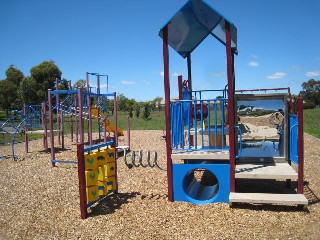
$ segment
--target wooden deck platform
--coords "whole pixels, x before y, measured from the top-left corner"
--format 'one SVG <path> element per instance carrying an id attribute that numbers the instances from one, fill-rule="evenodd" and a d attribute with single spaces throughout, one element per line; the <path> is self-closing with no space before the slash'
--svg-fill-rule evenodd
<path id="1" fill-rule="evenodd" d="M 269 204 L 298 205 L 303 205 L 305 209 L 306 208 L 308 204 L 308 200 L 306 198 L 303 194 L 282 194 L 260 193 L 247 193 L 231 192 L 229 196 L 229 199 L 230 203 L 254 203 Z"/>
<path id="2" fill-rule="evenodd" d="M 236 165 L 236 169 L 235 178 L 238 179 L 279 179 L 283 180 L 287 179 L 296 180 L 298 179 L 298 175 L 294 169 L 287 163 L 277 163 L 273 164 L 242 164 Z"/>

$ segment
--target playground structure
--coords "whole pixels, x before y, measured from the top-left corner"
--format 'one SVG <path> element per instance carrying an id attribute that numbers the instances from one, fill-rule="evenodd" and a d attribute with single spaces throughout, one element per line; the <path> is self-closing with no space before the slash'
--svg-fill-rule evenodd
<path id="1" fill-rule="evenodd" d="M 45 152 L 49 151 L 48 137 L 50 136 L 50 148 L 52 165 L 55 166 L 57 162 L 64 163 L 75 163 L 77 162 L 59 160 L 55 159 L 55 135 L 57 135 L 59 145 L 64 149 L 65 127 L 69 128 L 68 138 L 70 136 L 72 143 L 74 140 L 78 143 L 85 129 L 85 125 L 80 125 L 80 119 L 85 119 L 87 124 L 88 144 L 92 146 L 94 141 L 101 142 L 103 137 L 103 142 L 107 142 L 110 138 L 114 139 L 117 146 L 118 136 L 123 136 L 123 130 L 117 127 L 116 93 L 100 94 L 100 76 L 108 76 L 97 73 L 87 73 L 86 89 L 72 89 L 71 82 L 69 82 L 69 90 L 58 90 L 60 81 L 56 78 L 55 90 L 48 90 L 48 102 L 40 105 L 27 105 L 25 104 L 22 111 L 14 111 L 14 115 L 0 125 L 0 129 L 3 136 L 5 135 L 9 136 L 11 148 L 11 154 L 1 156 L 1 158 L 7 158 L 12 157 L 15 161 L 19 157 L 15 155 L 14 146 L 16 143 L 16 136 L 19 134 L 24 134 L 25 148 L 25 152 L 29 152 L 29 134 L 41 134 L 43 137 L 43 148 Z M 97 76 L 96 92 L 93 92 L 93 87 L 90 88 L 89 75 L 93 75 Z M 93 140 L 92 131 L 93 121 L 96 121 L 98 126 L 98 139 Z M 122 149 L 130 149 L 130 130 L 128 129 L 127 133 L 128 139 L 128 145 L 120 147 Z M 110 106 L 110 100 L 114 100 L 112 106 Z M 69 122 L 69 126 L 66 126 L 67 122 Z M 129 127 L 129 119 L 127 123 Z"/>
<path id="2" fill-rule="evenodd" d="M 308 202 L 303 193 L 303 106 L 302 99 L 298 98 L 298 109 L 296 113 L 292 107 L 290 89 L 266 89 L 262 91 L 277 90 L 287 90 L 287 93 L 254 94 L 257 90 L 243 90 L 235 91 L 234 54 L 238 54 L 237 47 L 237 29 L 233 23 L 202 1 L 190 0 L 181 8 L 159 32 L 163 42 L 164 79 L 165 99 L 167 168 L 168 188 L 168 201 L 185 201 L 200 204 L 216 202 L 241 203 L 282 204 L 292 204 L 306 207 Z M 227 84 L 225 89 L 219 90 L 193 90 L 193 81 L 191 71 L 191 54 L 196 48 L 208 35 L 212 35 L 226 47 L 227 69 Z M 250 143 L 244 141 L 241 126 L 238 121 L 240 105 L 251 106 L 248 101 L 258 103 L 266 100 L 280 102 L 281 108 L 271 110 L 275 117 L 283 116 L 281 124 L 270 120 L 278 131 L 279 138 L 271 140 L 271 147 L 276 153 L 264 155 L 261 146 L 266 147 L 262 141 L 256 143 L 261 149 L 255 153 L 249 150 Z M 236 184 L 241 179 L 263 179 L 286 180 L 288 187 L 293 179 L 297 181 L 297 193 L 290 194 L 251 192 L 249 188 L 241 192 Z M 187 58 L 188 77 L 186 81 L 182 82 L 182 76 L 178 76 L 179 100 L 170 100 L 169 61 L 169 45 L 184 58 Z M 220 91 L 220 98 L 215 98 L 215 91 Z M 291 166 L 292 162 L 297 166 L 298 173 Z M 240 94 L 248 91 L 252 94 Z"/>
<path id="3" fill-rule="evenodd" d="M 13 116 L 9 117 L 6 121 L 2 123 L 0 127 L 2 135 L 7 137 L 10 141 L 11 149 L 11 153 L 0 157 L 12 158 L 17 161 L 18 157 L 15 153 L 14 145 L 16 144 L 16 139 L 18 135 L 24 135 L 25 148 L 25 152 L 28 152 L 28 134 L 34 133 L 35 134 L 42 134 L 44 133 L 43 129 L 47 128 L 44 123 L 46 122 L 45 114 L 46 108 L 44 103 L 40 105 L 28 105 L 24 104 L 22 112 L 17 110 L 12 111 Z M 43 146 L 47 148 L 47 142 L 45 137 L 43 137 Z M 1 143 L 5 145 L 5 142 Z"/>

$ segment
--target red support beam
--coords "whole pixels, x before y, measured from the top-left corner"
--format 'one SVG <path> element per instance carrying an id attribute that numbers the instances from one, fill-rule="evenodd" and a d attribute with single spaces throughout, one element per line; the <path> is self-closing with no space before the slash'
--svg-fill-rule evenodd
<path id="1" fill-rule="evenodd" d="M 229 139 L 230 153 L 229 151 L 230 157 L 230 190 L 231 192 L 235 192 L 235 119 L 234 96 L 235 89 L 234 76 L 234 58 L 233 53 L 231 47 L 231 42 L 230 23 L 226 21 L 225 23 L 226 35 L 226 47 L 227 65 L 228 87 L 228 109 L 229 131 Z"/>
<path id="2" fill-rule="evenodd" d="M 114 124 L 115 128 L 114 133 L 114 147 L 116 148 L 118 145 L 118 127 L 117 110 L 117 99 L 116 92 L 114 92 Z M 116 154 L 115 156 L 116 158 L 118 157 L 118 153 L 116 150 Z"/>
<path id="3" fill-rule="evenodd" d="M 79 186 L 80 206 L 80 213 L 81 219 L 85 219 L 87 216 L 86 196 L 86 192 L 85 175 L 85 163 L 84 156 L 83 143 L 78 143 L 77 146 L 77 150 L 78 168 L 78 172 Z"/>
<path id="4" fill-rule="evenodd" d="M 61 123 L 59 115 L 60 103 L 60 98 L 58 93 L 56 96 L 56 116 L 58 117 L 56 117 L 58 132 L 58 143 L 60 146 L 61 142 L 61 132 L 60 134 Z M 59 82 L 57 77 L 56 80 L 56 90 L 59 90 Z"/>
<path id="5" fill-rule="evenodd" d="M 168 194 L 168 200 L 172 202 L 173 200 L 173 188 L 172 184 L 173 180 L 172 171 L 171 147 L 171 137 L 170 128 L 171 130 L 170 121 L 170 89 L 169 68 L 169 59 L 168 38 L 168 30 L 167 26 L 166 26 L 163 31 L 163 51 L 164 73 L 164 79 L 165 101 L 165 107 L 166 129 L 166 136 L 167 168 L 167 172 Z"/>
<path id="6" fill-rule="evenodd" d="M 28 133 L 27 135 L 28 130 L 27 126 L 27 122 L 26 121 L 24 125 L 24 129 L 25 145 L 25 152 L 28 153 Z M 23 104 L 23 113 L 25 118 L 28 118 L 27 114 L 26 105 L 27 104 Z"/>
<path id="7" fill-rule="evenodd" d="M 42 106 L 42 125 L 44 132 L 43 138 L 44 146 L 45 151 L 48 152 L 48 146 L 47 131 L 47 127 L 46 110 L 46 105 L 43 101 Z"/>
<path id="8" fill-rule="evenodd" d="M 182 81 L 182 75 L 178 75 L 178 86 L 179 96 L 179 100 L 182 100 L 183 98 L 182 87 L 182 83 L 183 79 Z"/>
<path id="9" fill-rule="evenodd" d="M 55 156 L 54 141 L 53 121 L 53 115 L 52 102 L 52 98 L 51 91 L 49 88 L 48 92 L 49 110 L 49 117 L 50 135 L 50 146 L 51 156 L 51 160 L 55 160 Z M 52 166 L 55 167 L 55 163 L 53 162 L 52 161 Z"/>
<path id="10" fill-rule="evenodd" d="M 297 193 L 299 194 L 303 194 L 304 180 L 304 141 L 303 122 L 303 101 L 302 97 L 298 97 L 297 99 L 298 109 L 298 180 Z"/>
<path id="11" fill-rule="evenodd" d="M 86 90 L 88 95 L 87 96 L 87 105 L 88 121 L 88 141 L 90 146 L 93 145 L 92 134 L 92 125 L 91 104 L 91 98 L 89 92 L 90 92 L 89 83 L 89 74 L 90 73 L 86 72 Z"/>
<path id="12" fill-rule="evenodd" d="M 190 91 L 192 91 L 192 78 L 191 63 L 191 53 L 189 53 L 187 57 L 187 61 L 188 73 L 188 86 Z"/>
<path id="13" fill-rule="evenodd" d="M 82 92 L 83 88 L 78 88 L 78 99 L 79 113 L 78 111 L 79 119 L 79 127 L 80 143 L 82 143 L 83 145 L 84 141 L 84 127 L 83 110 L 83 96 Z"/>
<path id="14" fill-rule="evenodd" d="M 131 149 L 131 144 L 130 146 L 131 142 L 130 136 L 131 138 L 130 133 L 130 118 L 131 117 L 127 116 L 127 142 L 129 150 Z"/>

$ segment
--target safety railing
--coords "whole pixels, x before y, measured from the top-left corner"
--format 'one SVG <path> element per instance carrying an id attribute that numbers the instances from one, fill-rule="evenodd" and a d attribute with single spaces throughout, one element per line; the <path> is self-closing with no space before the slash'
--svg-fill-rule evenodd
<path id="1" fill-rule="evenodd" d="M 219 99 L 181 100 L 171 101 L 171 127 L 172 147 L 173 149 L 192 150 L 225 150 L 229 149 L 226 143 L 226 138 L 229 133 L 229 130 L 225 123 L 226 117 L 226 98 L 217 98 Z"/>

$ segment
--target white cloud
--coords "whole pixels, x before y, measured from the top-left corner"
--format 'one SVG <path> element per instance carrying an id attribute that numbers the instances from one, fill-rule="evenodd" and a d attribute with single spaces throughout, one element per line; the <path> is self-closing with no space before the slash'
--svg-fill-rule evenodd
<path id="1" fill-rule="evenodd" d="M 254 61 L 252 61 L 248 63 L 249 66 L 254 67 L 258 67 L 259 65 L 259 63 Z"/>
<path id="2" fill-rule="evenodd" d="M 160 76 L 164 77 L 164 71 L 161 71 L 160 74 Z"/>
<path id="3" fill-rule="evenodd" d="M 320 71 L 313 71 L 311 72 L 307 72 L 306 75 L 308 77 L 315 77 L 320 76 Z"/>
<path id="4" fill-rule="evenodd" d="M 292 68 L 294 70 L 300 70 L 300 67 L 295 65 L 293 65 Z"/>
<path id="5" fill-rule="evenodd" d="M 287 74 L 282 72 L 277 72 L 271 75 L 267 76 L 267 78 L 272 79 L 277 79 L 285 77 Z"/>
<path id="6" fill-rule="evenodd" d="M 255 58 L 255 59 L 259 58 L 257 55 L 253 54 L 250 55 L 251 58 Z"/>
<path id="7" fill-rule="evenodd" d="M 219 72 L 221 73 L 215 73 L 211 75 L 214 77 L 221 77 L 225 76 L 225 73 L 223 72 Z"/>
<path id="8" fill-rule="evenodd" d="M 129 81 L 123 80 L 121 83 L 124 85 L 132 85 L 136 83 L 133 81 Z"/>
<path id="9" fill-rule="evenodd" d="M 143 82 L 143 83 L 148 85 L 152 83 L 151 82 L 146 80 L 145 80 L 141 82 Z"/>
<path id="10" fill-rule="evenodd" d="M 177 77 L 182 74 L 175 72 L 170 76 L 175 77 Z"/>

